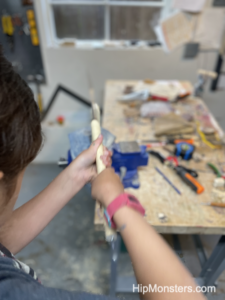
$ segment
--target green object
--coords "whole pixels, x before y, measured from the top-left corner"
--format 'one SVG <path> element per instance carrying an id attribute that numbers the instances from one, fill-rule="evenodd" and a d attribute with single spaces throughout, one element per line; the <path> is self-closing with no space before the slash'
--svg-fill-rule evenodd
<path id="1" fill-rule="evenodd" d="M 207 164 L 214 172 L 217 176 L 218 177 L 222 177 L 222 175 L 218 169 L 217 168 L 217 167 L 210 163 L 207 163 Z"/>

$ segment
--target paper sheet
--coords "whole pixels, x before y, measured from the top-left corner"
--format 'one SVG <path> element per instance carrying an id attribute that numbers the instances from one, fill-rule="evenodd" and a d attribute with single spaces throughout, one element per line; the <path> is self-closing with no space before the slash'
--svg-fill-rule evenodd
<path id="1" fill-rule="evenodd" d="M 205 4 L 205 0 L 174 0 L 173 4 L 174 8 L 190 12 L 196 13 L 202 11 L 203 8 Z"/>
<path id="2" fill-rule="evenodd" d="M 179 12 L 161 22 L 160 26 L 161 28 L 161 33 L 165 42 L 166 48 L 167 48 L 169 52 L 181 45 L 186 43 L 190 41 L 192 37 L 192 33 L 193 25 L 192 21 L 187 18 L 182 12 Z M 159 33 L 159 28 L 158 31 Z"/>
<path id="3" fill-rule="evenodd" d="M 216 49 L 220 48 L 222 36 L 224 32 L 225 20 L 225 10 L 220 8 L 207 8 L 203 10 L 203 12 L 199 17 L 198 24 L 196 29 L 194 41 L 200 43 L 202 48 L 209 49 Z"/>

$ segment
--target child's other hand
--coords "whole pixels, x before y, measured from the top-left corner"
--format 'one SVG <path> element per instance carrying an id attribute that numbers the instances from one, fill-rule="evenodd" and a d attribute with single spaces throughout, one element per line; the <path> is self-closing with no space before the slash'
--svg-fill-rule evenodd
<path id="1" fill-rule="evenodd" d="M 118 196 L 124 192 L 124 188 L 121 182 L 119 177 L 112 168 L 108 168 L 103 171 L 96 177 L 92 183 L 92 194 L 93 198 L 98 200 L 104 207 L 106 207 Z"/>
<path id="2" fill-rule="evenodd" d="M 73 177 L 81 179 L 83 185 L 90 181 L 92 181 L 97 175 L 96 166 L 95 161 L 96 163 L 96 156 L 98 147 L 100 146 L 103 140 L 103 136 L 101 134 L 91 145 L 88 149 L 84 151 L 72 162 L 68 168 L 70 168 Z M 104 147 L 104 151 L 102 156 L 101 157 L 102 160 L 106 167 L 110 167 L 112 162 L 111 159 L 112 154 L 109 150 Z"/>

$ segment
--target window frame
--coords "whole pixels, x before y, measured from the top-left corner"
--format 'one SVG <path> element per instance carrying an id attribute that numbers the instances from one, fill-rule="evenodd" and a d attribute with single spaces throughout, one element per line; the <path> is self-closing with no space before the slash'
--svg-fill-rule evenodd
<path id="1" fill-rule="evenodd" d="M 161 8 L 161 18 L 169 8 L 171 0 L 153 1 L 134 1 L 102 0 L 84 0 L 86 1 L 78 0 L 41 0 L 41 4 L 44 21 L 45 28 L 48 27 L 46 31 L 46 35 L 47 41 L 48 46 L 59 46 L 67 42 L 71 42 L 75 44 L 79 48 L 103 48 L 107 45 L 111 45 L 117 48 L 122 48 L 129 46 L 130 40 L 114 40 L 110 39 L 110 27 L 111 25 L 110 20 L 110 7 L 117 6 L 126 7 L 156 7 Z M 74 38 L 58 38 L 57 36 L 54 15 L 53 9 L 53 5 L 88 5 L 86 6 L 100 5 L 105 7 L 104 14 L 104 38 L 101 40 L 82 40 Z M 140 40 L 140 44 L 143 45 L 143 41 Z"/>

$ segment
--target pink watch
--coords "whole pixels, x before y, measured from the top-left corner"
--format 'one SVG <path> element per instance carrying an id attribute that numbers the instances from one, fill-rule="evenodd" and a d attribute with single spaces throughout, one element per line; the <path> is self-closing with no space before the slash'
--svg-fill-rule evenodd
<path id="1" fill-rule="evenodd" d="M 110 227 L 115 229 L 116 227 L 116 225 L 114 221 L 113 220 L 113 216 L 117 210 L 124 206 L 128 206 L 137 211 L 143 216 L 145 215 L 145 210 L 136 197 L 132 195 L 127 193 L 122 193 L 124 194 L 120 194 L 117 198 L 112 201 L 104 211 L 104 215 L 107 222 L 109 226 Z"/>

